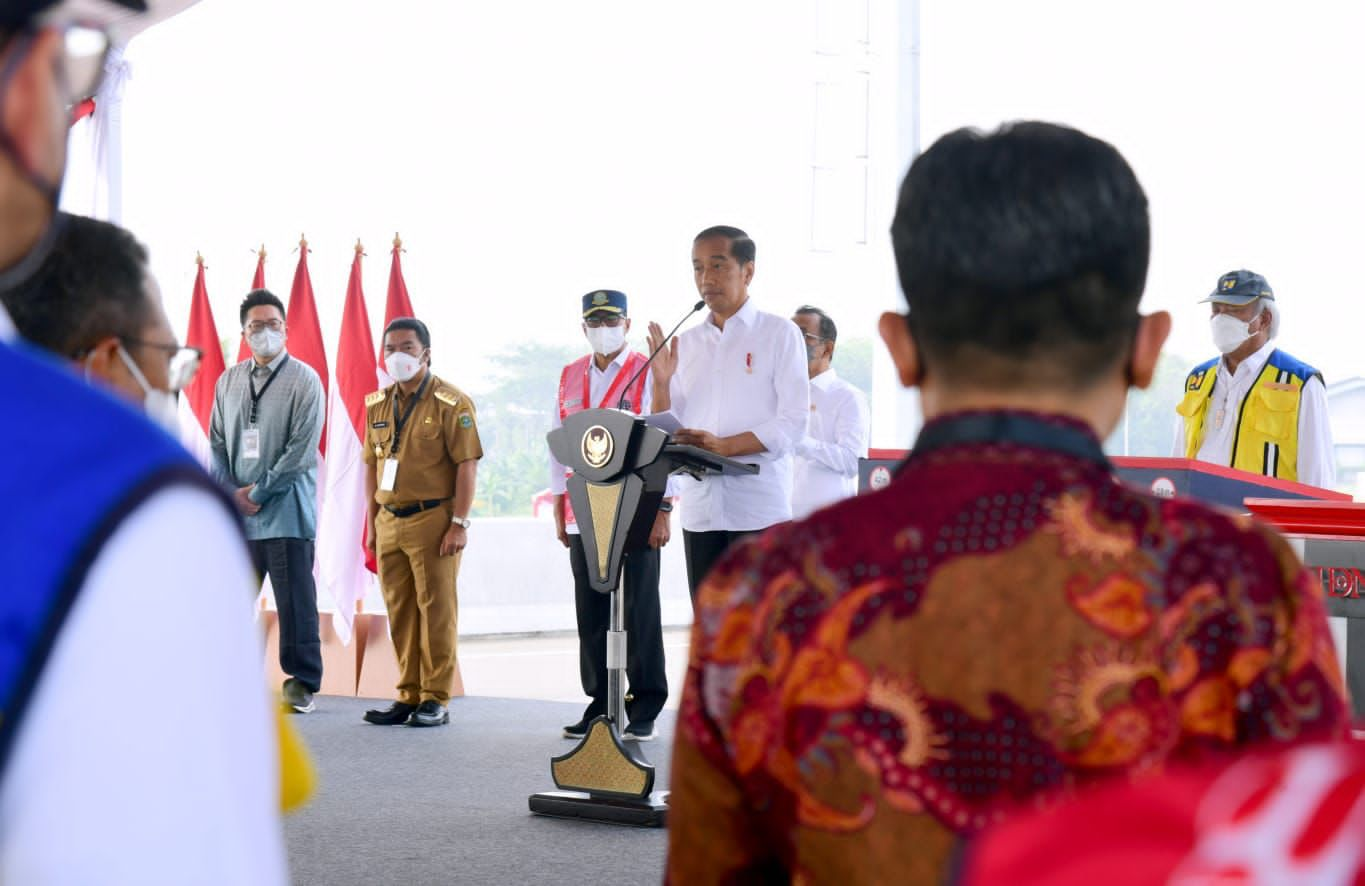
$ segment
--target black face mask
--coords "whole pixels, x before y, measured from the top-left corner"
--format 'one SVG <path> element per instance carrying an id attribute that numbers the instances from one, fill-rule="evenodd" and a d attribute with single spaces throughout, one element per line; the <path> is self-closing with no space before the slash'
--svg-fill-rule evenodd
<path id="1" fill-rule="evenodd" d="M 8 49 L 8 56 L 0 73 L 0 152 L 5 153 L 24 178 L 44 196 L 49 207 L 50 221 L 37 243 L 14 265 L 0 271 L 0 291 L 8 291 L 32 276 L 50 253 L 60 231 L 63 216 L 56 210 L 60 200 L 62 176 L 54 183 L 45 181 L 40 174 L 27 165 L 9 133 L 3 127 L 5 104 L 12 79 L 31 51 L 36 35 L 33 31 L 25 29 L 14 32 L 0 48 L 0 53 Z"/>

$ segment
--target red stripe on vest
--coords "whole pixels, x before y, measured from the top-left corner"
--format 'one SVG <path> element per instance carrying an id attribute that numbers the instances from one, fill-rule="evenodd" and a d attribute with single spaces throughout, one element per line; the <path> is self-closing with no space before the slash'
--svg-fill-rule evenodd
<path id="1" fill-rule="evenodd" d="M 593 355 L 589 354 L 568 365 L 562 370 L 558 393 L 558 405 L 561 421 L 573 414 L 591 408 L 591 371 Z M 630 352 L 596 408 L 614 408 L 622 399 L 622 387 L 633 378 L 625 398 L 626 408 L 638 415 L 641 411 L 644 388 L 649 373 L 643 372 L 635 377 L 648 358 L 637 352 Z M 568 496 L 565 495 L 565 525 L 576 523 Z M 580 396 L 570 404 L 568 394 L 573 387 L 579 387 Z M 581 387 L 573 383 L 581 378 Z M 566 477 L 571 475 L 571 470 L 566 469 Z"/>

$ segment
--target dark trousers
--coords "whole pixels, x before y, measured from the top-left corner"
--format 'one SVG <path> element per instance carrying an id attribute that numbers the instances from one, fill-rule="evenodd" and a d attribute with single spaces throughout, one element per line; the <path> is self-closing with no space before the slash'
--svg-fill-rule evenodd
<path id="1" fill-rule="evenodd" d="M 304 685 L 310 692 L 318 692 L 321 686 L 322 668 L 316 589 L 313 575 L 314 543 L 311 539 L 291 538 L 249 540 L 249 547 L 255 568 L 261 576 L 269 575 L 275 597 L 279 623 L 279 657 L 281 669 Z"/>
<path id="2" fill-rule="evenodd" d="M 622 579 L 627 637 L 627 676 L 629 688 L 626 715 L 631 723 L 653 723 L 668 697 L 659 599 L 660 551 L 651 548 L 626 552 L 622 568 Z M 580 667 L 583 690 L 592 700 L 585 714 L 590 717 L 607 713 L 608 693 L 606 650 L 606 637 L 610 623 L 611 595 L 595 591 L 590 587 L 583 543 L 577 534 L 571 534 L 569 553 L 575 584 L 575 598 L 580 646 Z"/>
<path id="3" fill-rule="evenodd" d="M 713 566 L 730 546 L 741 539 L 753 534 L 757 531 L 715 531 L 693 532 L 684 530 L 683 534 L 685 558 L 691 599 L 695 611 L 698 589 Z"/>

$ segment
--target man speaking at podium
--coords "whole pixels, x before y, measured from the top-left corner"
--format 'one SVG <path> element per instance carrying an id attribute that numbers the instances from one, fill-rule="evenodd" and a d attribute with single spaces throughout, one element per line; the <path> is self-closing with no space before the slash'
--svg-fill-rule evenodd
<path id="1" fill-rule="evenodd" d="M 1271 345 L 1279 330 L 1279 312 L 1273 291 L 1263 275 L 1240 269 L 1221 276 L 1212 293 L 1201 301 L 1211 303 L 1211 333 L 1221 356 L 1196 366 L 1187 376 L 1184 397 L 1176 410 L 1182 416 L 1172 454 L 1329 489 L 1336 479 L 1324 381 L 1319 371 Z"/>
<path id="2" fill-rule="evenodd" d="M 583 332 L 594 350 L 562 369 L 552 427 L 561 428 L 564 418 L 587 409 L 620 407 L 637 414 L 648 414 L 652 402 L 646 358 L 625 345 L 630 324 L 626 294 L 612 290 L 598 290 L 582 296 Z M 672 503 L 665 497 L 655 518 L 647 549 L 626 551 L 622 567 L 627 635 L 627 675 L 630 691 L 626 709 L 629 725 L 623 728 L 624 740 L 653 740 L 654 723 L 668 695 L 659 599 L 660 549 L 670 540 Z M 608 713 L 607 638 L 612 596 L 592 590 L 584 548 L 567 494 L 567 468 L 550 455 L 550 487 L 554 497 L 554 514 L 557 537 L 569 550 L 574 581 L 582 687 L 591 700 L 580 721 L 563 728 L 565 738 L 583 738 L 593 718 Z"/>
<path id="3" fill-rule="evenodd" d="M 681 513 L 689 586 L 694 605 L 699 585 L 709 569 L 731 543 L 745 535 L 791 519 L 792 453 L 806 431 L 810 400 L 805 347 L 799 329 L 786 318 L 757 310 L 747 292 L 755 270 L 756 245 L 742 229 L 715 225 L 694 237 L 692 256 L 695 284 L 710 313 L 705 322 L 685 331 L 660 351 L 665 338 L 659 324 L 650 323 L 649 345 L 654 357 L 653 412 L 672 411 L 683 427 L 674 434 L 673 441 L 759 465 L 757 475 L 709 475 L 703 480 L 684 480 Z"/>

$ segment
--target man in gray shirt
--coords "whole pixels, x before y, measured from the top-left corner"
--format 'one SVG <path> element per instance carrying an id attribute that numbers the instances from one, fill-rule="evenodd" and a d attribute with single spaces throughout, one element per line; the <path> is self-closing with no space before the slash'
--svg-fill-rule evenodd
<path id="1" fill-rule="evenodd" d="M 270 576 L 278 609 L 280 666 L 287 676 L 282 691 L 285 702 L 300 714 L 314 710 L 313 695 L 321 688 L 322 666 L 315 581 L 313 576 L 318 450 L 324 419 L 323 389 L 317 373 L 303 361 L 291 359 L 284 346 L 287 337 L 284 304 L 268 290 L 260 289 L 248 293 L 239 310 L 243 333 L 253 357 L 230 368 L 217 381 L 210 431 L 214 476 L 229 489 L 244 520 L 252 557 L 258 573 Z"/>

